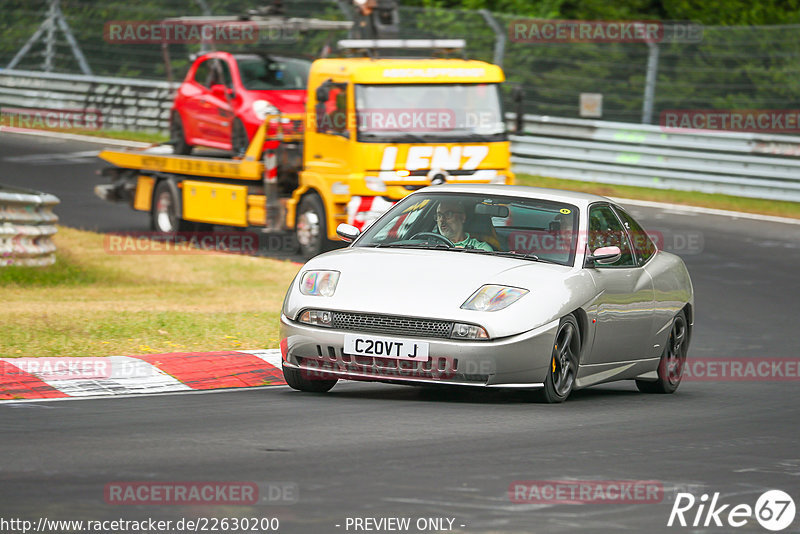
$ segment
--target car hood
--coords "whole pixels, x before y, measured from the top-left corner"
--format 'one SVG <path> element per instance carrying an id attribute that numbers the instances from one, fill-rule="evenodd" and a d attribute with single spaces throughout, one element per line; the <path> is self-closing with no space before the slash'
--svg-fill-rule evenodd
<path id="1" fill-rule="evenodd" d="M 279 109 L 283 113 L 305 113 L 306 91 L 302 90 L 265 90 L 263 91 L 248 91 L 252 96 L 252 101 L 259 100 L 266 100 Z"/>
<path id="2" fill-rule="evenodd" d="M 593 289 L 584 287 L 592 279 L 584 276 L 581 269 L 518 259 L 441 250 L 384 249 L 356 247 L 325 254 L 309 261 L 301 270 L 335 270 L 341 273 L 335 294 L 331 298 L 300 295 L 296 281 L 285 309 L 291 318 L 303 308 L 312 308 L 442 319 L 474 323 L 485 327 L 492 338 L 524 332 L 558 318 L 564 309 Z M 529 293 L 503 311 L 485 312 L 460 309 L 461 305 L 478 289 L 485 284 L 505 285 L 527 289 Z"/>

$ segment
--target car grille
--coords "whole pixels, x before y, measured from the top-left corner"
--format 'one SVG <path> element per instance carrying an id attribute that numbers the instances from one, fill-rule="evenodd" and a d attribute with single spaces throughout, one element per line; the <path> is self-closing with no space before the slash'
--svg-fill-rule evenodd
<path id="1" fill-rule="evenodd" d="M 332 327 L 343 330 L 382 333 L 420 337 L 449 338 L 454 324 L 448 321 L 369 314 L 364 314 L 341 312 L 332 312 Z"/>
<path id="2" fill-rule="evenodd" d="M 298 365 L 308 374 L 307 378 L 332 378 L 328 373 L 349 374 L 358 375 L 357 379 L 392 380 L 421 380 L 445 382 L 451 381 L 484 384 L 489 380 L 489 374 L 461 374 L 457 372 L 458 366 L 458 359 L 444 357 L 432 358 L 427 361 L 422 362 L 399 360 L 377 357 L 370 357 L 350 355 L 342 353 L 338 358 L 330 346 L 328 355 L 322 356 L 322 347 L 318 347 L 319 356 L 317 358 L 297 357 Z"/>

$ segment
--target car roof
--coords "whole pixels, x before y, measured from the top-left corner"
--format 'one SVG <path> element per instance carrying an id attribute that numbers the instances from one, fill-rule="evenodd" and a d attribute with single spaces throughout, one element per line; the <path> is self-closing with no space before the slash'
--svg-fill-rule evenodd
<path id="1" fill-rule="evenodd" d="M 602 196 L 586 193 L 565 190 L 518 185 L 486 184 L 445 184 L 426 187 L 414 193 L 440 193 L 444 192 L 455 193 L 461 193 L 492 194 L 508 196 L 566 202 L 577 206 L 583 209 L 587 208 L 591 203 L 600 202 L 614 203 L 610 199 Z"/>

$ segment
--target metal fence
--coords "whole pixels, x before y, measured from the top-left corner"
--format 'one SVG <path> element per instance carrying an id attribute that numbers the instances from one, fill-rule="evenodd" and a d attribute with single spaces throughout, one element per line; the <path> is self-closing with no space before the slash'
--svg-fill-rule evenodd
<path id="1" fill-rule="evenodd" d="M 3 70 L 0 74 L 0 112 L 8 126 L 38 128 L 70 128 L 79 122 L 85 127 L 88 123 L 91 129 L 122 130 L 166 131 L 168 127 L 169 111 L 178 84 L 159 81 L 29 71 Z"/>
<path id="2" fill-rule="evenodd" d="M 469 57 L 502 63 L 511 84 L 524 88 L 525 113 L 579 118 L 581 93 L 602 94 L 601 119 L 625 122 L 656 122 L 662 111 L 676 109 L 779 109 L 800 100 L 800 25 L 749 27 L 705 26 L 694 40 L 668 39 L 660 43 L 626 42 L 527 42 L 517 36 L 513 25 L 521 16 L 480 11 L 408 7 L 400 7 L 399 38 L 458 37 L 467 39 Z M 235 0 L 164 0 L 153 2 L 63 0 L 58 12 L 54 14 L 49 0 L 31 0 L 7 5 L 0 20 L 0 68 L 12 64 L 15 69 L 87 74 L 82 68 L 81 54 L 93 75 L 169 81 L 181 80 L 191 62 L 190 56 L 205 46 L 198 44 L 113 44 L 103 34 L 105 22 L 124 20 L 156 20 L 187 15 L 236 15 L 269 1 Z M 346 36 L 344 31 L 315 31 L 293 36 L 268 36 L 258 44 L 242 46 L 316 56 L 327 46 Z M 295 0 L 283 3 L 289 16 L 344 20 L 350 0 Z M 22 48 L 40 29 L 44 29 L 22 57 L 18 57 Z M 541 9 L 543 19 L 552 6 L 546 2 L 528 9 Z M 63 28 L 71 28 L 72 42 Z M 218 45 L 233 50 L 237 45 Z"/>
<path id="3" fill-rule="evenodd" d="M 512 162 L 516 172 L 559 178 L 625 185 L 697 191 L 776 200 L 800 201 L 800 141 L 800 137 L 726 132 L 665 130 L 657 126 L 528 115 L 524 119 L 524 135 L 512 135 Z"/>
<path id="4" fill-rule="evenodd" d="M 524 115 L 522 131 L 511 136 L 512 160 L 515 172 L 559 178 L 669 189 L 689 190 L 768 199 L 800 201 L 800 137 L 728 132 L 666 130 L 657 126 L 533 115 Z M 104 129 L 166 131 L 170 106 L 175 86 L 157 81 L 17 71 L 0 71 L 0 103 L 22 107 L 39 105 L 47 101 L 47 107 L 72 110 L 82 106 L 100 115 Z M 515 114 L 507 114 L 510 124 L 516 122 Z"/>
<path id="5" fill-rule="evenodd" d="M 13 188 L 0 185 L 0 266 L 16 265 L 31 266 L 46 266 L 54 263 L 56 247 L 52 239 L 57 230 L 55 224 L 59 218 L 52 211 L 53 206 L 59 203 L 59 199 L 52 195 L 24 189 Z"/>

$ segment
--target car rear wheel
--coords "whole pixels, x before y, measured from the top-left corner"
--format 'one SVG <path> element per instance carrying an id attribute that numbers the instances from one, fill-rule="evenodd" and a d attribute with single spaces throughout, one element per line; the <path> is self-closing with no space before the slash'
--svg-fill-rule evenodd
<path id="1" fill-rule="evenodd" d="M 173 146 L 174 153 L 178 155 L 187 155 L 191 154 L 193 147 L 186 142 L 185 135 L 185 129 L 180 114 L 176 112 L 172 114 L 170 125 L 170 141 Z"/>
<path id="2" fill-rule="evenodd" d="M 327 237 L 327 224 L 324 206 L 320 197 L 313 192 L 304 196 L 299 204 L 296 222 L 296 235 L 300 253 L 306 258 L 310 258 L 327 250 L 331 247 L 332 243 Z"/>
<path id="3" fill-rule="evenodd" d="M 284 378 L 288 385 L 294 389 L 300 391 L 322 393 L 328 391 L 337 383 L 338 379 L 307 378 L 303 376 L 304 371 L 283 366 L 283 370 Z"/>
<path id="4" fill-rule="evenodd" d="M 688 351 L 688 327 L 685 315 L 682 310 L 674 318 L 671 327 L 669 337 L 662 353 L 658 369 L 658 380 L 652 381 L 636 380 L 636 384 L 639 391 L 647 393 L 672 393 L 676 391 L 681 382 Z"/>
<path id="5" fill-rule="evenodd" d="M 241 120 L 237 118 L 234 122 L 232 130 L 232 138 L 231 143 L 233 152 L 235 156 L 243 156 L 246 152 L 250 142 L 246 129 Z"/>
<path id="6" fill-rule="evenodd" d="M 538 392 L 540 401 L 548 403 L 560 403 L 567 399 L 573 389 L 577 376 L 579 357 L 581 346 L 580 333 L 576 319 L 571 314 L 561 320 L 557 332 L 547 376 L 544 384 L 544 388 Z"/>

